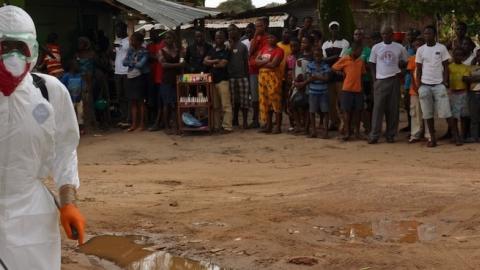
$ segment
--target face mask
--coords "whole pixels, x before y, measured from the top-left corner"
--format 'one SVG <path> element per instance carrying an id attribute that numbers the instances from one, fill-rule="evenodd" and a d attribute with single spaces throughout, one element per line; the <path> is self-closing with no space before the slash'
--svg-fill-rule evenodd
<path id="1" fill-rule="evenodd" d="M 0 61 L 0 91 L 6 96 L 10 96 L 21 82 L 27 74 L 30 68 L 30 64 L 26 62 L 26 59 L 21 54 L 15 53 L 10 54 L 6 55 L 2 55 L 3 61 Z"/>
<path id="2" fill-rule="evenodd" d="M 22 75 L 25 71 L 27 64 L 25 58 L 20 55 L 16 53 L 10 55 L 6 58 L 4 58 L 3 62 L 7 71 L 9 71 L 14 77 L 18 77 Z"/>

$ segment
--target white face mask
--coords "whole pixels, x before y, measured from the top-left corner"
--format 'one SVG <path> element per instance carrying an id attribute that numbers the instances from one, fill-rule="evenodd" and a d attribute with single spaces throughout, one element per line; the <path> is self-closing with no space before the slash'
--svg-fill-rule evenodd
<path id="1" fill-rule="evenodd" d="M 5 58 L 3 60 L 4 65 L 7 71 L 8 71 L 15 77 L 20 77 L 26 70 L 27 62 L 26 64 L 26 59 L 20 55 L 15 53 L 11 54 Z"/>

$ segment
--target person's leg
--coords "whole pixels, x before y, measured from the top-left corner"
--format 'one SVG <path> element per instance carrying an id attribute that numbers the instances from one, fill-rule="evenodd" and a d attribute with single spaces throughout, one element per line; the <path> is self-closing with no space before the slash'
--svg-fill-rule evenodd
<path id="1" fill-rule="evenodd" d="M 451 104 L 455 105 L 457 102 L 456 97 L 451 97 L 455 99 L 452 104 L 450 103 L 450 99 L 446 87 L 442 84 L 438 84 L 440 85 L 435 85 L 432 89 L 434 97 L 434 102 L 435 108 L 438 114 L 438 117 L 442 119 L 446 119 L 448 124 L 449 129 L 451 132 L 453 141 L 458 145 L 464 144 L 463 143 L 458 135 L 458 124 L 455 128 L 454 121 Z M 456 118 L 459 119 L 460 117 L 460 112 L 459 112 Z"/>
<path id="2" fill-rule="evenodd" d="M 374 104 L 373 109 L 372 122 L 371 120 L 372 126 L 371 131 L 369 137 L 369 143 L 372 144 L 377 143 L 380 137 L 383 121 L 385 110 L 387 93 L 386 84 L 383 80 L 377 80 L 374 84 Z"/>
<path id="3" fill-rule="evenodd" d="M 231 78 L 229 81 L 230 94 L 231 98 L 231 103 L 233 106 L 233 114 L 232 125 L 234 126 L 238 126 L 239 124 L 239 114 L 240 108 L 239 97 L 240 79 L 235 78 Z"/>
<path id="4" fill-rule="evenodd" d="M 140 112 L 139 117 L 140 115 L 139 127 L 141 131 L 144 131 L 145 129 L 146 114 L 147 110 L 146 105 L 143 101 L 138 101 L 138 106 L 140 110 Z"/>
<path id="5" fill-rule="evenodd" d="M 250 76 L 250 80 L 249 82 L 252 105 L 253 113 L 252 118 L 252 122 L 251 127 L 254 128 L 258 128 L 260 127 L 259 120 L 259 112 L 260 108 L 259 99 L 260 99 L 259 94 L 259 88 L 258 75 L 256 74 L 251 74 Z"/>
<path id="6" fill-rule="evenodd" d="M 239 90 L 238 94 L 239 106 L 242 111 L 242 122 L 243 120 L 242 128 L 247 130 L 248 126 L 248 110 L 250 106 L 249 97 L 249 90 L 250 92 L 249 86 L 249 82 L 248 78 L 243 78 L 239 79 Z"/>
<path id="7" fill-rule="evenodd" d="M 419 95 L 420 107 L 422 112 L 422 116 L 427 125 L 428 133 L 430 134 L 430 138 L 427 147 L 437 147 L 437 141 L 434 122 L 435 103 L 434 88 L 433 86 L 421 85 L 419 89 Z"/>
<path id="8" fill-rule="evenodd" d="M 269 99 L 271 103 L 272 108 L 275 114 L 276 127 L 275 128 L 273 132 L 275 134 L 280 134 L 281 132 L 282 120 L 282 80 L 276 76 L 272 76 L 271 79 L 272 83 L 269 89 Z"/>
<path id="9" fill-rule="evenodd" d="M 344 131 L 344 135 L 341 137 L 343 141 L 346 141 L 350 139 L 351 135 L 351 123 L 352 111 L 343 111 L 343 116 L 344 120 L 343 121 L 345 130 Z"/>
<path id="10" fill-rule="evenodd" d="M 338 100 L 337 99 L 338 95 L 337 91 L 336 82 L 330 82 L 328 85 L 329 106 L 331 109 L 329 113 L 330 123 L 330 130 L 334 130 L 338 129 L 339 125 L 339 118 L 337 108 L 337 104 Z"/>
<path id="11" fill-rule="evenodd" d="M 470 137 L 467 142 L 478 142 L 479 140 L 479 132 L 480 124 L 479 126 L 480 114 L 480 95 L 475 92 L 469 92 L 469 100 L 470 122 Z"/>
<path id="12" fill-rule="evenodd" d="M 391 92 L 388 97 L 386 107 L 387 105 L 386 112 L 386 124 L 387 128 L 386 130 L 387 142 L 391 143 L 394 142 L 394 137 L 397 135 L 399 123 L 399 116 L 400 94 L 400 81 L 397 76 L 396 77 L 388 79 L 389 88 Z"/>
<path id="13" fill-rule="evenodd" d="M 421 113 L 420 109 L 418 96 L 410 96 L 410 110 L 411 122 L 410 135 L 409 142 L 412 143 L 418 142 L 421 138 L 422 137 L 421 130 L 421 124 L 423 120 L 421 117 Z"/>
<path id="14" fill-rule="evenodd" d="M 273 111 L 271 110 L 267 112 L 266 117 L 266 125 L 264 129 L 261 131 L 264 133 L 270 134 L 272 133 L 273 125 Z"/>
<path id="15" fill-rule="evenodd" d="M 126 131 L 131 132 L 137 129 L 137 112 L 138 114 L 137 100 L 131 100 L 130 105 L 131 103 L 131 119 L 132 123 L 131 127 Z"/>
<path id="16" fill-rule="evenodd" d="M 223 81 L 218 84 L 221 105 L 221 109 L 223 116 L 222 126 L 225 131 L 232 131 L 232 108 L 230 90 L 228 81 Z"/>
<path id="17" fill-rule="evenodd" d="M 216 131 L 219 131 L 220 130 L 222 125 L 221 100 L 219 87 L 219 83 L 217 83 L 214 88 L 213 91 L 213 97 L 214 117 L 214 127 Z"/>
<path id="18" fill-rule="evenodd" d="M 309 137 L 311 138 L 315 138 L 317 137 L 316 120 L 316 113 L 314 112 L 310 112 L 310 132 Z"/>

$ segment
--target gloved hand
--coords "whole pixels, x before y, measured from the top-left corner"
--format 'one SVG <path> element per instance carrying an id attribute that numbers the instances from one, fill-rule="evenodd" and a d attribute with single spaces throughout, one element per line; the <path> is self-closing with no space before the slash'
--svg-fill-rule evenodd
<path id="1" fill-rule="evenodd" d="M 60 208 L 60 217 L 61 223 L 63 227 L 68 238 L 72 240 L 78 240 L 79 245 L 82 245 L 84 242 L 85 224 L 85 220 L 83 216 L 75 205 L 70 203 L 71 204 L 67 204 Z M 74 237 L 72 230 L 72 227 L 76 229 L 78 233 L 78 238 Z"/>

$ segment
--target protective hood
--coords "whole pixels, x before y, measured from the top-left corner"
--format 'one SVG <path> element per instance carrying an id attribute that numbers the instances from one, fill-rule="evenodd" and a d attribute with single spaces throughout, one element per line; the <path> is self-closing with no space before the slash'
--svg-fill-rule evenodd
<path id="1" fill-rule="evenodd" d="M 38 44 L 36 40 L 36 30 L 32 19 L 23 9 L 13 6 L 5 6 L 0 8 L 0 52 L 1 56 L 0 63 L 0 91 L 6 96 L 10 96 L 25 77 L 35 66 L 38 56 Z M 15 51 L 12 52 L 7 49 L 12 42 L 15 44 L 21 44 L 23 56 Z M 28 49 L 25 49 L 25 44 Z"/>
<path id="2" fill-rule="evenodd" d="M 0 8 L 0 39 L 10 39 L 22 41 L 26 43 L 29 48 L 31 56 L 27 58 L 27 63 L 30 63 L 30 69 L 33 69 L 36 63 L 38 56 L 38 47 L 36 29 L 33 21 L 29 14 L 22 9 L 18 7 L 14 6 L 4 6 Z"/>

